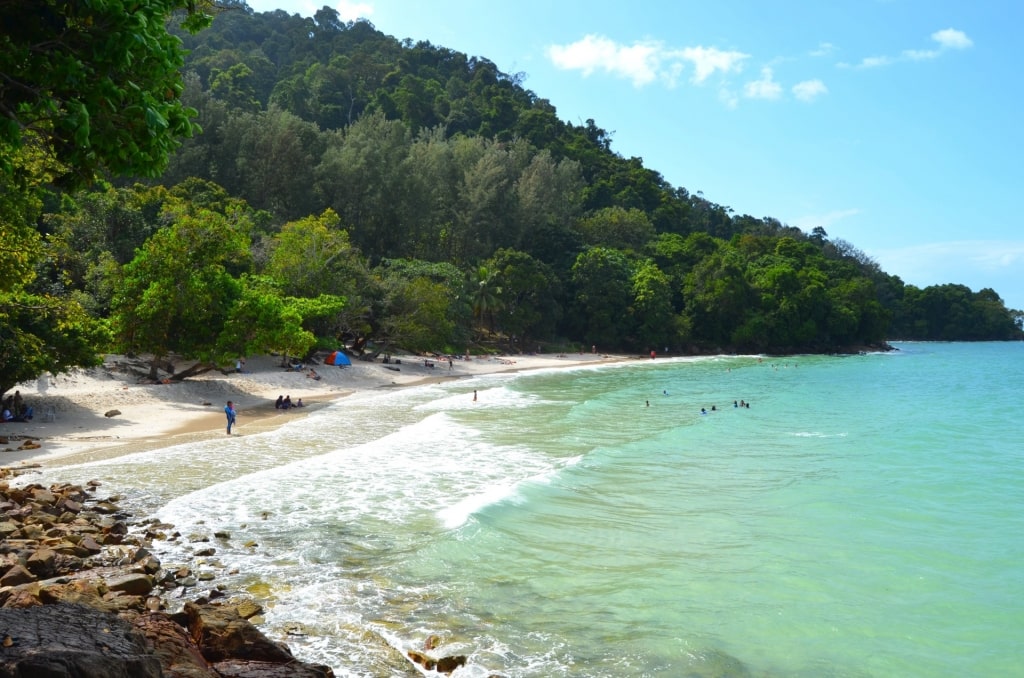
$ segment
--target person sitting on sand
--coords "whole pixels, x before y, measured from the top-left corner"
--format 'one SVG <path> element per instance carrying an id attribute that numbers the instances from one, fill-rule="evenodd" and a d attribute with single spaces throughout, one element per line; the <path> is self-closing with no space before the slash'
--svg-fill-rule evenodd
<path id="1" fill-rule="evenodd" d="M 310 378 L 316 380 L 320 380 L 321 376 L 312 368 L 310 368 L 308 375 L 307 373 L 307 378 Z"/>
<path id="2" fill-rule="evenodd" d="M 303 407 L 305 406 L 303 402 L 301 397 L 300 397 L 294 406 L 297 407 Z"/>
<path id="3" fill-rule="evenodd" d="M 0 414 L 0 423 L 7 423 L 13 421 L 13 416 L 10 410 L 5 407 Z"/>
<path id="4" fill-rule="evenodd" d="M 289 395 L 287 395 L 282 402 L 281 409 L 286 410 L 292 408 L 292 403 Z"/>
<path id="5" fill-rule="evenodd" d="M 283 395 L 279 395 L 275 403 L 275 409 L 282 409 L 283 405 L 283 401 L 284 399 Z"/>

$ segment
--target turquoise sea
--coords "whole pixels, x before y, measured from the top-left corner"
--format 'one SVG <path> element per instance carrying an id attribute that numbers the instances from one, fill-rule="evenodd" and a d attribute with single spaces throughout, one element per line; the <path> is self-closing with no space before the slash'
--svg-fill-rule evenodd
<path id="1" fill-rule="evenodd" d="M 339 676 L 411 676 L 419 671 L 392 648 L 420 650 L 432 634 L 445 643 L 435 654 L 467 654 L 470 662 L 454 676 L 667 676 L 947 677 L 1024 675 L 1024 421 L 1019 400 L 1024 379 L 1024 343 L 902 344 L 896 352 L 855 356 L 668 358 L 587 368 L 499 375 L 350 397 L 273 432 L 200 442 L 45 472 L 60 481 L 102 480 L 105 491 L 125 493 L 137 514 L 160 516 L 185 535 L 179 544 L 156 544 L 164 564 L 181 562 L 187 550 L 213 545 L 218 553 L 204 564 L 224 587 L 250 590 L 266 606 L 264 632 L 283 640 L 302 658 L 331 665 Z M 207 534 L 212 543 L 188 543 Z"/>

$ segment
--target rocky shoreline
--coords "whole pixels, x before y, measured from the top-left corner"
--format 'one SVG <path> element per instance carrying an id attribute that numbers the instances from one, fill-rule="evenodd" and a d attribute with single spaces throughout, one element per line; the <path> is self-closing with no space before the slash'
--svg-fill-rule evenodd
<path id="1" fill-rule="evenodd" d="M 263 612 L 252 597 L 227 593 L 211 583 L 215 575 L 190 565 L 164 567 L 152 551 L 152 541 L 179 539 L 174 527 L 152 520 L 131 524 L 131 517 L 118 506 L 119 496 L 101 496 L 100 484 L 18 485 L 10 481 L 32 468 L 0 469 L 0 678 L 38 676 L 77 678 L 334 678 L 331 667 L 296 660 L 287 646 L 267 638 L 251 621 Z M 465 656 L 433 658 L 424 653 L 408 652 L 408 659 L 431 671 L 447 674 L 465 663 Z M 215 548 L 198 549 L 194 556 L 213 556 Z"/>

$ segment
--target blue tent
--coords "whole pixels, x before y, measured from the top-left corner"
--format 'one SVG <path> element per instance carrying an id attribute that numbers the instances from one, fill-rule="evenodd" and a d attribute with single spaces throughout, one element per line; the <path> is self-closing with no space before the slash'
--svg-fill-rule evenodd
<path id="1" fill-rule="evenodd" d="M 325 359 L 325 364 L 330 365 L 336 365 L 340 367 L 344 367 L 351 366 L 351 362 L 348 356 L 342 350 L 335 350 Z"/>

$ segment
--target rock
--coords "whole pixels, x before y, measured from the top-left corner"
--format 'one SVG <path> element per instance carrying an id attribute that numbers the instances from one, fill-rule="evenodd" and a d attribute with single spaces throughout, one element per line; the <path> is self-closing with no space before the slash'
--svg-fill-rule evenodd
<path id="1" fill-rule="evenodd" d="M 17 586 L 35 581 L 36 577 L 22 565 L 16 564 L 7 570 L 0 579 L 0 586 Z"/>
<path id="2" fill-rule="evenodd" d="M 69 499 L 65 499 L 64 501 L 60 502 L 60 506 L 64 511 L 76 514 L 80 513 L 82 509 L 82 505 L 81 502 Z"/>
<path id="3" fill-rule="evenodd" d="M 240 617 L 235 609 L 231 607 L 214 605 L 200 606 L 187 602 L 183 608 L 188 620 L 188 628 L 193 639 L 199 646 L 205 658 L 212 663 L 235 659 L 275 663 L 291 663 L 296 661 L 288 649 L 269 640 L 253 625 Z"/>
<path id="4" fill-rule="evenodd" d="M 262 606 L 250 600 L 240 602 L 236 606 L 236 610 L 240 617 L 245 619 L 249 619 L 262 614 L 263 610 Z"/>
<path id="5" fill-rule="evenodd" d="M 0 609 L 0 625 L 9 639 L 0 655 L 0 676 L 30 676 L 98 678 L 109 676 L 122 676 L 136 678 L 162 678 L 160 660 L 150 653 L 143 637 L 126 622 L 113 615 L 79 605 L 57 604 L 21 609 Z"/>
<path id="6" fill-rule="evenodd" d="M 96 513 L 105 514 L 111 514 L 119 512 L 120 508 L 114 503 L 108 500 L 97 503 L 93 508 Z"/>
<path id="7" fill-rule="evenodd" d="M 216 675 L 222 678 L 333 678 L 333 671 L 325 666 L 302 664 L 278 664 L 265 662 L 230 660 L 213 664 Z"/>
<path id="8" fill-rule="evenodd" d="M 55 573 L 55 568 L 56 556 L 55 552 L 47 548 L 40 548 L 30 555 L 26 561 L 26 568 L 35 576 L 39 578 L 47 578 L 51 576 Z"/>
<path id="9" fill-rule="evenodd" d="M 87 579 L 80 579 L 63 583 L 59 582 L 45 583 L 39 588 L 38 599 L 43 604 L 50 605 L 59 603 L 78 604 L 109 612 L 115 611 L 113 607 L 103 599 L 103 594 L 107 591 L 104 584 L 102 592 L 98 586 L 99 582 Z"/>
<path id="10" fill-rule="evenodd" d="M 109 418 L 123 414 L 120 411 L 116 409 L 113 409 L 106 412 L 105 412 L 104 416 L 108 418 Z"/>
<path id="11" fill-rule="evenodd" d="M 116 591 L 136 596 L 145 596 L 149 594 L 154 587 L 154 582 L 153 577 L 145 574 L 129 574 L 131 573 L 107 579 L 107 586 L 112 591 Z"/>
<path id="12" fill-rule="evenodd" d="M 191 638 L 187 630 L 165 613 L 152 612 L 140 615 L 133 620 L 133 625 L 145 638 L 159 660 L 165 675 L 180 678 L 219 678 L 218 674 L 213 670 Z"/>
<path id="13" fill-rule="evenodd" d="M 409 650 L 407 655 L 412 661 L 427 670 L 449 675 L 458 668 L 465 665 L 467 659 L 465 655 L 456 655 L 435 659 L 414 650 Z"/>
<path id="14" fill-rule="evenodd" d="M 12 609 L 21 609 L 39 606 L 43 604 L 38 595 L 38 589 L 24 588 L 9 590 L 4 597 L 3 608 Z"/>
<path id="15" fill-rule="evenodd" d="M 465 665 L 467 658 L 465 655 L 455 655 L 438 659 L 436 665 L 436 670 L 441 673 L 450 675 L 455 669 Z"/>
<path id="16" fill-rule="evenodd" d="M 85 557 L 98 554 L 102 551 L 102 547 L 90 536 L 86 536 L 81 539 L 77 545 L 76 556 Z"/>

